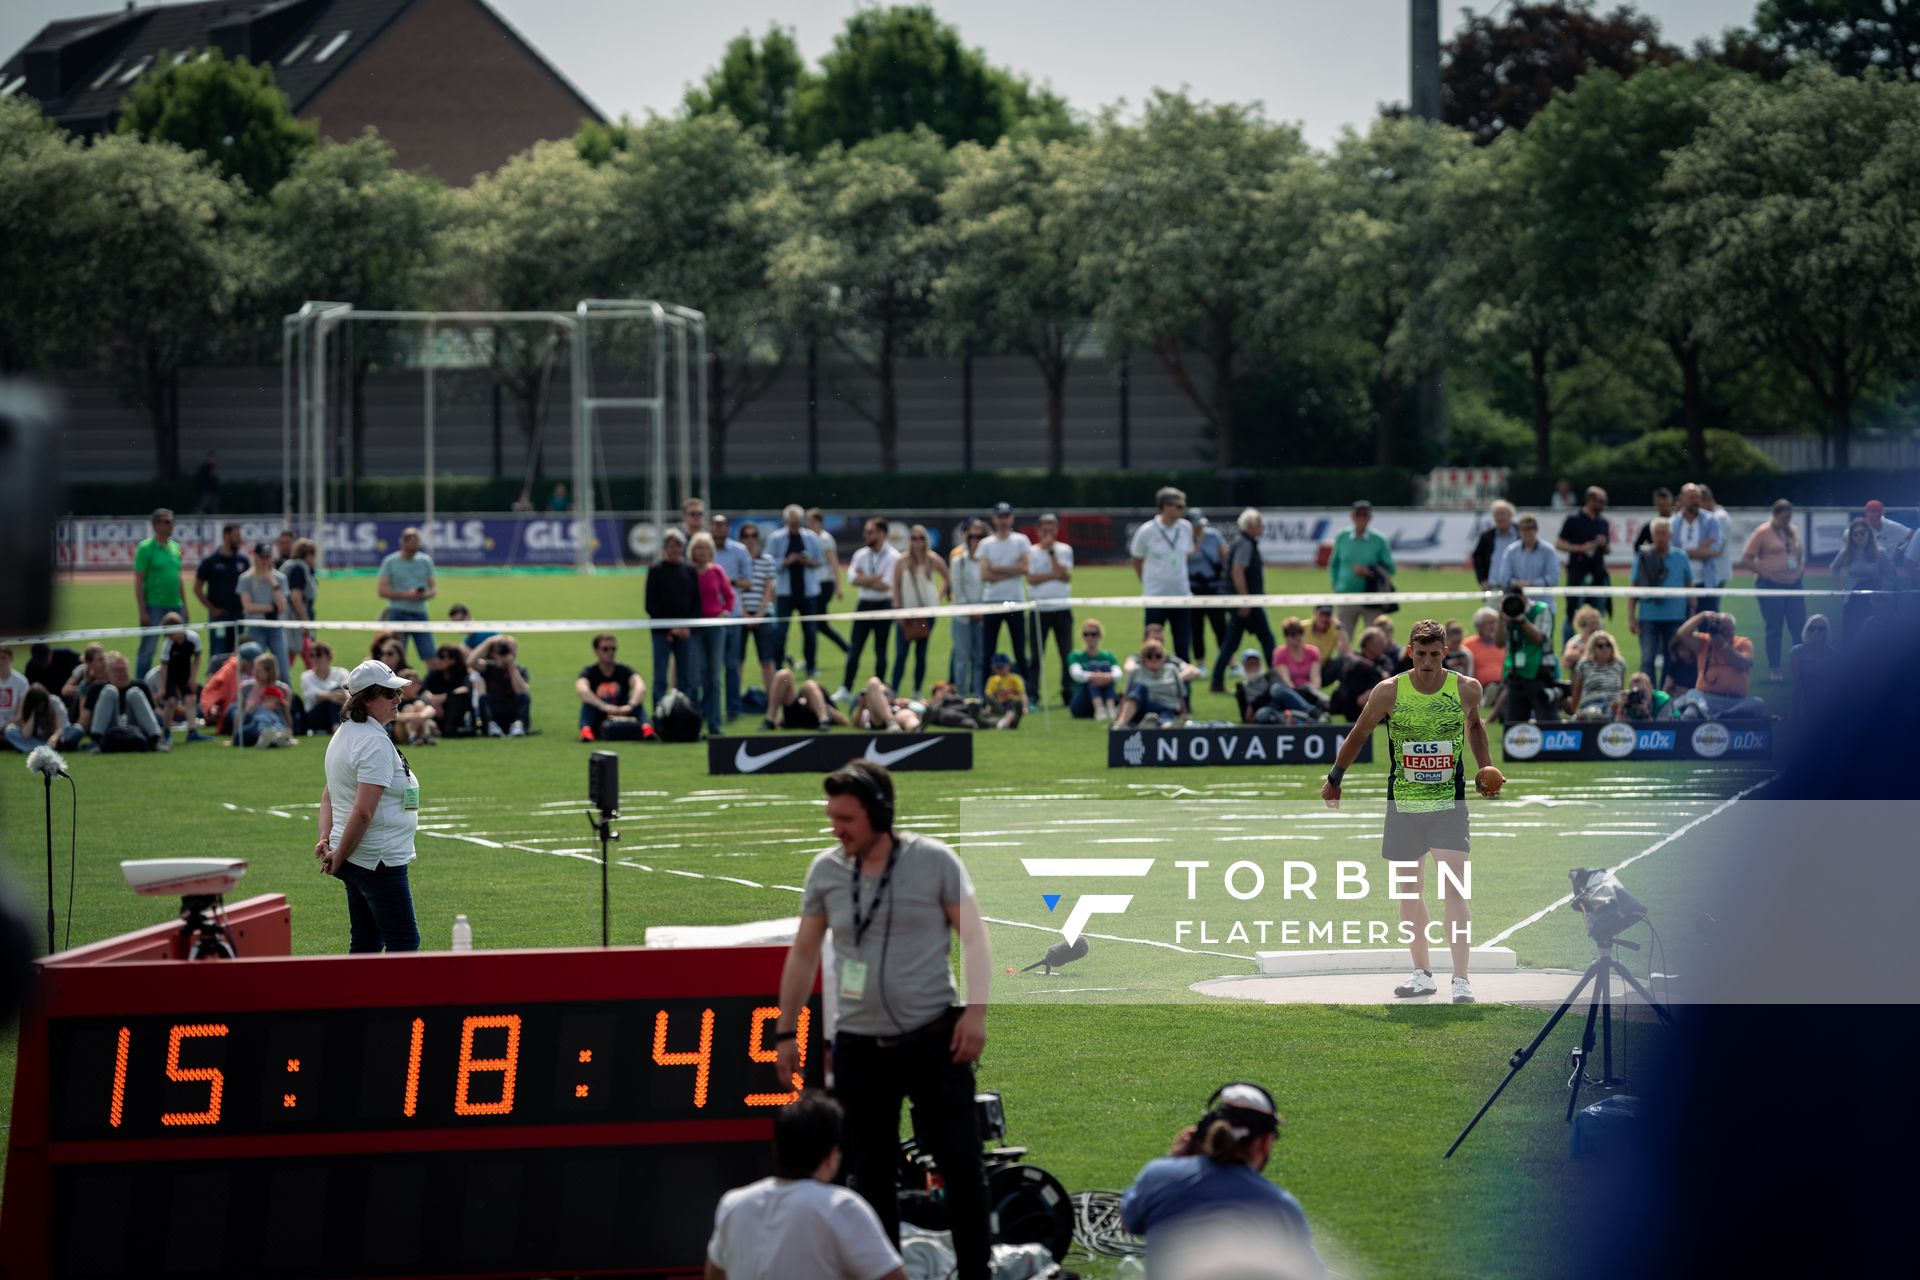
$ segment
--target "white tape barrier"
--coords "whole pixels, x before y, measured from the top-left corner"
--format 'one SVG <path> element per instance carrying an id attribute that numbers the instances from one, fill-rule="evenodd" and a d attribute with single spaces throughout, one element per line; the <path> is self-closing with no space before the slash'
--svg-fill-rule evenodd
<path id="1" fill-rule="evenodd" d="M 1374 606 L 1499 600 L 1501 593 L 1473 591 L 1408 591 L 1339 594 L 1328 592 L 1202 596 L 1091 596 L 1054 600 L 866 610 L 789 616 L 657 619 L 648 618 L 487 620 L 242 620 L 188 622 L 189 627 L 391 632 L 485 630 L 494 633 L 556 633 L 644 631 L 756 625 L 769 622 L 848 622 L 1035 613 L 1070 608 L 1224 609 L 1246 607 L 1310 608 L 1320 604 Z M 1527 596 L 1596 598 L 1753 597 L 1759 598 L 1852 596 L 1911 597 L 1920 593 L 1912 589 L 1847 591 L 1843 589 L 1723 587 L 1562 586 L 1529 588 Z M 123 637 L 162 636 L 181 628 L 159 626 L 62 631 L 20 638 L 0 638 L 0 644 L 18 646 Z"/>

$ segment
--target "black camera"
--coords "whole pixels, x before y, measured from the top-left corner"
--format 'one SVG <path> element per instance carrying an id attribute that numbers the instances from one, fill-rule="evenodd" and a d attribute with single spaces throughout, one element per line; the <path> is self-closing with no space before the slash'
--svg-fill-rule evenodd
<path id="1" fill-rule="evenodd" d="M 1568 873 L 1573 891 L 1569 909 L 1584 915 L 1589 936 L 1598 944 L 1611 944 L 1618 934 L 1647 917 L 1647 907 L 1626 890 L 1612 872 L 1602 869 L 1575 868 Z"/>
<path id="2" fill-rule="evenodd" d="M 1500 604 L 1500 610 L 1504 617 L 1511 621 L 1517 621 L 1525 616 L 1528 606 L 1528 599 L 1523 590 L 1509 588 L 1504 594 Z"/>

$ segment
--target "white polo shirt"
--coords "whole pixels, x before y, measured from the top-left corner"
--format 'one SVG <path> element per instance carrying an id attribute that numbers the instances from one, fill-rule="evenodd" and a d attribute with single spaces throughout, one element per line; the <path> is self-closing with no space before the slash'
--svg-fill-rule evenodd
<path id="1" fill-rule="evenodd" d="M 1068 607 L 1064 602 L 1071 596 L 1071 582 L 1055 579 L 1050 580 L 1031 586 L 1031 596 L 1039 612 L 1057 611 Z M 1056 540 L 1051 549 L 1052 555 L 1036 544 L 1030 552 L 1028 569 L 1029 573 L 1041 573 L 1049 571 L 1055 563 L 1071 572 L 1074 564 L 1072 547 Z"/>
<path id="2" fill-rule="evenodd" d="M 370 719 L 361 723 L 345 719 L 329 740 L 324 764 L 333 820 L 328 843 L 337 847 L 354 806 L 360 782 L 372 783 L 384 788 L 372 820 L 348 861 L 371 871 L 384 864 L 403 864 L 413 860 L 419 811 L 405 807 L 405 793 L 410 782 L 417 788 L 419 781 L 381 725 Z"/>
<path id="3" fill-rule="evenodd" d="M 847 576 L 849 585 L 854 585 L 856 576 L 877 577 L 889 583 L 887 588 L 878 590 L 864 586 L 858 587 L 858 602 L 892 604 L 891 584 L 895 567 L 901 558 L 901 553 L 888 543 L 883 543 L 878 550 L 863 546 L 854 552 L 849 562 Z"/>
<path id="4" fill-rule="evenodd" d="M 1025 600 L 1025 575 L 1033 543 L 1023 534 L 1014 531 L 1003 538 L 992 533 L 980 542 L 975 555 L 981 562 L 1000 570 L 1017 569 L 1021 575 L 984 583 L 984 602 L 995 603 Z"/>
<path id="5" fill-rule="evenodd" d="M 1134 533 L 1130 546 L 1130 555 L 1142 561 L 1141 580 L 1142 594 L 1148 596 L 1185 596 L 1191 594 L 1188 573 L 1188 559 L 1194 547 L 1193 526 L 1186 519 L 1176 519 L 1171 528 L 1156 518 L 1140 526 Z"/>

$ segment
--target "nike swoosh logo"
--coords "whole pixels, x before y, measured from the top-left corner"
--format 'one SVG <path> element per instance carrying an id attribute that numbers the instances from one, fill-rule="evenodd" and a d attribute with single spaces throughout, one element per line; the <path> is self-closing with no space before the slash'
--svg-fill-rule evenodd
<path id="1" fill-rule="evenodd" d="M 811 740 L 804 740 L 792 745 L 768 751 L 757 756 L 749 754 L 746 744 L 742 743 L 737 749 L 734 761 L 737 770 L 741 773 L 750 773 L 755 772 L 784 757 L 800 750 L 809 744 Z"/>
<path id="2" fill-rule="evenodd" d="M 897 750 L 889 751 L 880 751 L 878 738 L 869 742 L 864 758 L 883 767 L 890 767 L 898 761 L 939 744 L 939 739 L 935 737 Z"/>

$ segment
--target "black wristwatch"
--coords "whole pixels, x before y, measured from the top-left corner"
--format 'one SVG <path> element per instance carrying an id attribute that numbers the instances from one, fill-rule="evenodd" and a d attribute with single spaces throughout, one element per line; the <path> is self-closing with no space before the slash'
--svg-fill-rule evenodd
<path id="1" fill-rule="evenodd" d="M 786 1030 L 776 1030 L 774 1037 L 774 1041 L 776 1045 L 783 1042 L 797 1039 L 797 1031 L 792 1029 Z"/>

